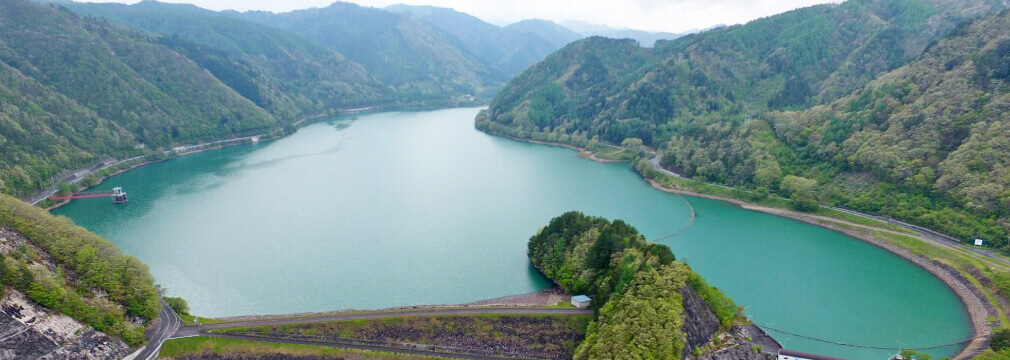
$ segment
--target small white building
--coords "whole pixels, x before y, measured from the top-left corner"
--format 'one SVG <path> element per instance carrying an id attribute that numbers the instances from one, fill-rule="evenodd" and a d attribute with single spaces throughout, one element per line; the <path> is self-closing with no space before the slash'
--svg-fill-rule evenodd
<path id="1" fill-rule="evenodd" d="M 589 307 L 591 303 L 591 298 L 585 295 L 576 295 L 571 298 L 571 304 L 577 308 L 584 309 Z"/>
<path id="2" fill-rule="evenodd" d="M 784 349 L 780 349 L 778 353 L 777 360 L 845 360 L 838 358 L 801 352 L 788 350 Z"/>
<path id="3" fill-rule="evenodd" d="M 974 239 L 974 245 L 977 246 L 984 246 L 985 242 L 983 239 Z"/>

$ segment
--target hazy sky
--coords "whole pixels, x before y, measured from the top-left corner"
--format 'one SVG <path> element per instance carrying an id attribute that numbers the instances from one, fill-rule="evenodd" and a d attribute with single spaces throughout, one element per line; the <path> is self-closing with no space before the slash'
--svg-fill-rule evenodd
<path id="1" fill-rule="evenodd" d="M 500 25 L 528 18 L 539 18 L 557 21 L 570 20 L 579 20 L 605 25 L 645 30 L 677 32 L 697 28 L 705 28 L 718 24 L 736 24 L 798 8 L 838 0 L 349 0 L 360 5 L 378 7 L 401 3 L 416 5 L 429 5 L 452 8 Z M 191 3 L 212 10 L 264 10 L 278 12 L 325 6 L 336 0 L 159 0 L 165 2 Z M 90 0 L 134 3 L 138 0 Z"/>

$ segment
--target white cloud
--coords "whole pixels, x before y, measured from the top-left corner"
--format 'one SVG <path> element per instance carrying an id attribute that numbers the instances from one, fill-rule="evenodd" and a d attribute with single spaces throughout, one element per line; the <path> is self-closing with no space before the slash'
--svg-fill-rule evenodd
<path id="1" fill-rule="evenodd" d="M 415 5 L 429 5 L 452 8 L 495 23 L 507 23 L 530 18 L 539 18 L 557 21 L 578 20 L 611 26 L 656 31 L 679 32 L 690 29 L 708 27 L 719 24 L 737 24 L 799 8 L 838 0 L 351 0 L 359 5 L 378 7 L 399 3 Z M 190 3 L 213 10 L 261 10 L 281 12 L 314 7 L 328 6 L 332 0 L 162 0 L 166 2 Z M 120 2 L 136 3 L 136 0 L 125 0 Z"/>

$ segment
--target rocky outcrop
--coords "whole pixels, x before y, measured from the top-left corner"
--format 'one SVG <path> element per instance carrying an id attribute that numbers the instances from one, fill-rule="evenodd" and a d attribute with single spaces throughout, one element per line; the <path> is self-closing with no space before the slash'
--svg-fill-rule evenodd
<path id="1" fill-rule="evenodd" d="M 683 359 L 688 360 L 775 360 L 778 344 L 776 341 L 772 340 L 773 345 L 759 344 L 751 339 L 757 339 L 748 331 L 747 327 L 738 325 L 733 327 L 730 331 L 717 335 L 719 341 L 710 344 L 697 354 L 692 353 L 684 356 Z M 772 345 L 775 349 L 765 347 Z M 767 336 L 762 331 L 762 335 Z"/>
<path id="2" fill-rule="evenodd" d="M 683 298 L 684 316 L 685 320 L 682 329 L 686 336 L 686 345 L 683 350 L 683 357 L 685 358 L 693 352 L 695 348 L 704 348 L 712 339 L 719 329 L 719 322 L 717 318 L 704 301 L 690 285 L 685 285 L 680 291 Z"/>
<path id="3" fill-rule="evenodd" d="M 728 347 L 702 354 L 700 357 L 692 357 L 689 359 L 702 360 L 772 360 L 776 359 L 776 356 L 752 349 L 752 347 L 740 345 Z"/>
<path id="4" fill-rule="evenodd" d="M 128 348 L 126 344 L 79 323 L 67 316 L 49 311 L 33 304 L 21 293 L 8 288 L 8 295 L 0 304 L 0 360 L 40 359 L 47 360 L 108 360 L 119 359 L 128 354 Z"/>

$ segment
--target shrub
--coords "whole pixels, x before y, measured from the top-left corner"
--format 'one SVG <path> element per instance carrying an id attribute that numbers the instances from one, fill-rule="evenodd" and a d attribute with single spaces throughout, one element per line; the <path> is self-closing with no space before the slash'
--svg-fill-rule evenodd
<path id="1" fill-rule="evenodd" d="M 176 313 L 181 314 L 188 315 L 190 310 L 190 309 L 186 301 L 180 297 L 164 297 L 164 299 L 168 304 Z"/>
<path id="2" fill-rule="evenodd" d="M 994 333 L 990 343 L 990 348 L 997 352 L 1006 349 L 1010 348 L 1010 330 L 1006 329 L 1002 329 Z"/>

